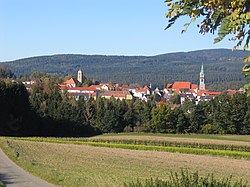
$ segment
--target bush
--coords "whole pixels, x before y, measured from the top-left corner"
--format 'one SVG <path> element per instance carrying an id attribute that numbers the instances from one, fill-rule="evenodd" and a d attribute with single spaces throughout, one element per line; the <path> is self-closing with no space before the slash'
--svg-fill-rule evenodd
<path id="1" fill-rule="evenodd" d="M 213 174 L 210 174 L 205 177 L 203 177 L 199 176 L 198 172 L 190 173 L 186 170 L 181 170 L 181 172 L 179 175 L 176 171 L 175 173 L 171 172 L 169 178 L 169 180 L 153 179 L 148 179 L 147 178 L 145 182 L 141 182 L 138 178 L 136 182 L 124 183 L 124 187 L 185 187 L 235 187 L 246 187 L 248 183 L 244 183 L 241 179 L 235 182 L 231 182 L 232 176 L 219 180 L 214 178 Z"/>
<path id="2" fill-rule="evenodd" d="M 216 130 L 213 125 L 209 124 L 207 124 L 203 126 L 202 129 L 202 133 L 207 134 L 213 134 L 217 133 Z"/>

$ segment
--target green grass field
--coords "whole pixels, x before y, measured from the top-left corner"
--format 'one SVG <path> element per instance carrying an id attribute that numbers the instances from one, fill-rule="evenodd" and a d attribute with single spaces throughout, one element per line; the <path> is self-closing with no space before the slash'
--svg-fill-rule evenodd
<path id="1" fill-rule="evenodd" d="M 174 172 L 179 172 L 183 169 L 187 169 L 191 172 L 198 171 L 200 176 L 205 176 L 210 173 L 213 173 L 215 178 L 219 179 L 233 175 L 233 181 L 237 181 L 241 178 L 245 181 L 249 181 L 250 177 L 250 160 L 248 160 L 250 152 L 244 151 L 235 151 L 215 149 L 193 148 L 184 147 L 190 145 L 190 141 L 201 141 L 212 145 L 216 144 L 216 148 L 224 142 L 226 146 L 230 146 L 232 142 L 235 147 L 240 146 L 250 146 L 248 142 L 250 136 L 226 136 L 228 139 L 217 138 L 221 136 L 213 135 L 209 136 L 205 135 L 170 135 L 148 134 L 134 134 L 109 134 L 86 139 L 82 138 L 22 138 L 0 137 L 0 146 L 9 157 L 26 170 L 54 184 L 62 186 L 122 186 L 124 182 L 128 183 L 139 179 L 143 181 L 149 178 L 157 178 L 167 180 L 171 171 Z M 133 144 L 130 138 L 127 144 L 123 141 L 131 137 L 137 141 L 142 140 L 147 142 L 149 137 L 150 141 L 161 142 L 161 141 L 168 142 L 174 141 L 173 146 L 169 147 L 156 145 Z M 230 158 L 230 154 L 248 155 L 244 156 Z M 181 138 L 183 147 L 176 147 L 176 141 L 179 143 Z M 117 140 L 115 136 L 119 138 L 120 144 Z M 199 155 L 201 151 L 204 155 Z M 210 154 L 217 152 L 220 154 Z M 203 153 L 207 151 L 210 153 Z"/>
<path id="2" fill-rule="evenodd" d="M 250 142 L 250 135 L 215 135 L 197 134 L 169 134 L 151 133 L 109 133 L 107 134 L 100 135 L 97 137 L 102 137 L 125 136 L 142 136 L 161 137 L 167 137 L 182 138 L 199 139 L 218 140 L 236 141 L 249 142 Z"/>

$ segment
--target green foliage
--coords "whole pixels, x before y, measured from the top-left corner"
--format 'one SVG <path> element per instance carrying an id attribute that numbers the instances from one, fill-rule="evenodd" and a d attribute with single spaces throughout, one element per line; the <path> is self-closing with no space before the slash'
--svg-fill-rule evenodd
<path id="1" fill-rule="evenodd" d="M 82 139 L 78 141 L 89 142 L 102 142 L 120 144 L 124 144 L 143 145 L 159 146 L 170 147 L 177 147 L 194 148 L 203 149 L 222 150 L 236 151 L 243 152 L 250 152 L 250 147 L 248 146 L 231 145 L 223 144 L 196 143 L 182 142 L 161 141 L 149 140 L 129 140 L 124 139 L 120 140 L 116 140 L 110 139 L 112 140 L 107 139 L 103 140 L 103 139 Z"/>
<path id="2" fill-rule="evenodd" d="M 10 83 L 6 83 L 2 81 L 0 81 L 0 114 L 1 112 L 0 119 L 0 135 L 30 135 L 29 131 L 32 131 L 33 127 L 32 126 L 32 113 L 30 109 L 30 106 L 28 98 L 28 94 L 26 89 L 22 84 Z"/>
<path id="3" fill-rule="evenodd" d="M 147 179 L 145 182 L 138 179 L 137 180 L 136 182 L 124 183 L 124 187 L 184 187 L 182 186 L 189 187 L 209 187 L 207 186 L 216 187 L 244 187 L 248 186 L 247 183 L 242 181 L 243 180 L 238 180 L 235 182 L 231 182 L 232 176 L 228 177 L 229 178 L 224 178 L 221 180 L 216 179 L 213 174 L 208 174 L 208 175 L 204 177 L 199 175 L 198 172 L 191 173 L 187 170 L 181 170 L 181 172 L 180 173 L 174 172 L 170 172 L 169 179 L 167 180 L 157 179 L 159 178 L 153 179 Z"/>
<path id="4" fill-rule="evenodd" d="M 13 72 L 9 69 L 5 67 L 0 67 L 0 79 L 13 78 L 15 78 L 15 76 Z"/>
<path id="5" fill-rule="evenodd" d="M 153 132 L 170 133 L 175 133 L 175 119 L 174 114 L 170 107 L 166 104 L 161 104 L 157 107 L 153 108 L 152 113 L 152 127 L 151 127 Z"/>

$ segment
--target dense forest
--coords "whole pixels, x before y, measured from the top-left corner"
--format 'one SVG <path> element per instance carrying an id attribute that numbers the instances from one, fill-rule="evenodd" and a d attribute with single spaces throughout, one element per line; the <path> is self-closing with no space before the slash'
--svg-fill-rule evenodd
<path id="1" fill-rule="evenodd" d="M 79 68 L 83 68 L 85 75 L 90 78 L 104 82 L 129 83 L 136 82 L 142 84 L 142 85 L 152 83 L 153 87 L 163 87 L 164 82 L 171 83 L 175 81 L 190 81 L 193 83 L 198 83 L 201 64 L 204 64 L 206 83 L 210 89 L 214 89 L 222 91 L 228 89 L 237 89 L 243 86 L 246 82 L 241 72 L 243 65 L 242 59 L 250 54 L 250 52 L 236 51 L 233 52 L 228 49 L 213 49 L 209 50 L 204 50 L 189 52 L 182 52 L 151 56 L 115 56 L 93 55 L 77 55 L 71 54 L 35 57 L 17 60 L 9 62 L 2 62 L 1 65 L 9 68 L 18 76 L 31 73 L 36 71 L 41 72 L 54 73 L 60 76 L 64 76 L 70 74 L 75 74 Z"/>
<path id="2" fill-rule="evenodd" d="M 58 136 L 63 137 L 68 136 L 70 137 L 89 136 L 102 133 L 117 132 L 136 132 L 181 133 L 246 134 L 250 134 L 250 97 L 243 93 L 238 93 L 232 96 L 231 95 L 223 94 L 208 102 L 200 102 L 197 106 L 190 101 L 178 107 L 173 107 L 175 103 L 156 102 L 156 98 L 152 95 L 152 100 L 149 102 L 139 100 L 125 101 L 127 100 L 106 99 L 102 98 L 85 100 L 81 97 L 77 102 L 74 98 L 70 98 L 66 93 L 59 93 L 55 84 L 55 80 L 47 79 L 47 82 L 43 81 L 42 85 L 37 85 L 35 92 L 27 92 L 26 88 L 20 83 L 15 83 L 4 81 L 0 81 L 0 135 L 19 136 Z"/>

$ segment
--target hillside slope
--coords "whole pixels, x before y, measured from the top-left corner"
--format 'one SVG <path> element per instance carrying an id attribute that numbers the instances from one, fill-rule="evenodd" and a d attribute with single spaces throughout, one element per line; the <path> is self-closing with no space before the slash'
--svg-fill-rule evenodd
<path id="1" fill-rule="evenodd" d="M 152 56 L 119 56 L 89 55 L 67 54 L 48 56 L 43 56 L 27 58 L 8 62 L 2 62 L 1 65 L 8 66 L 16 75 L 29 74 L 35 71 L 41 71 L 51 73 L 55 73 L 59 75 L 75 74 L 79 68 L 83 68 L 85 75 L 94 79 L 106 82 L 128 83 L 135 82 L 143 84 L 147 84 L 151 83 L 156 86 L 162 86 L 164 81 L 170 83 L 176 81 L 190 81 L 194 83 L 198 83 L 200 68 L 202 63 L 204 64 L 206 83 L 209 85 L 213 84 L 213 89 L 217 85 L 220 89 L 222 84 L 232 88 L 241 87 L 244 83 L 244 78 L 241 73 L 241 70 L 244 64 L 242 62 L 242 58 L 250 54 L 250 52 L 237 51 L 233 52 L 229 49 L 212 49 L 208 50 L 203 50 L 188 52 L 169 53 L 167 54 Z"/>

